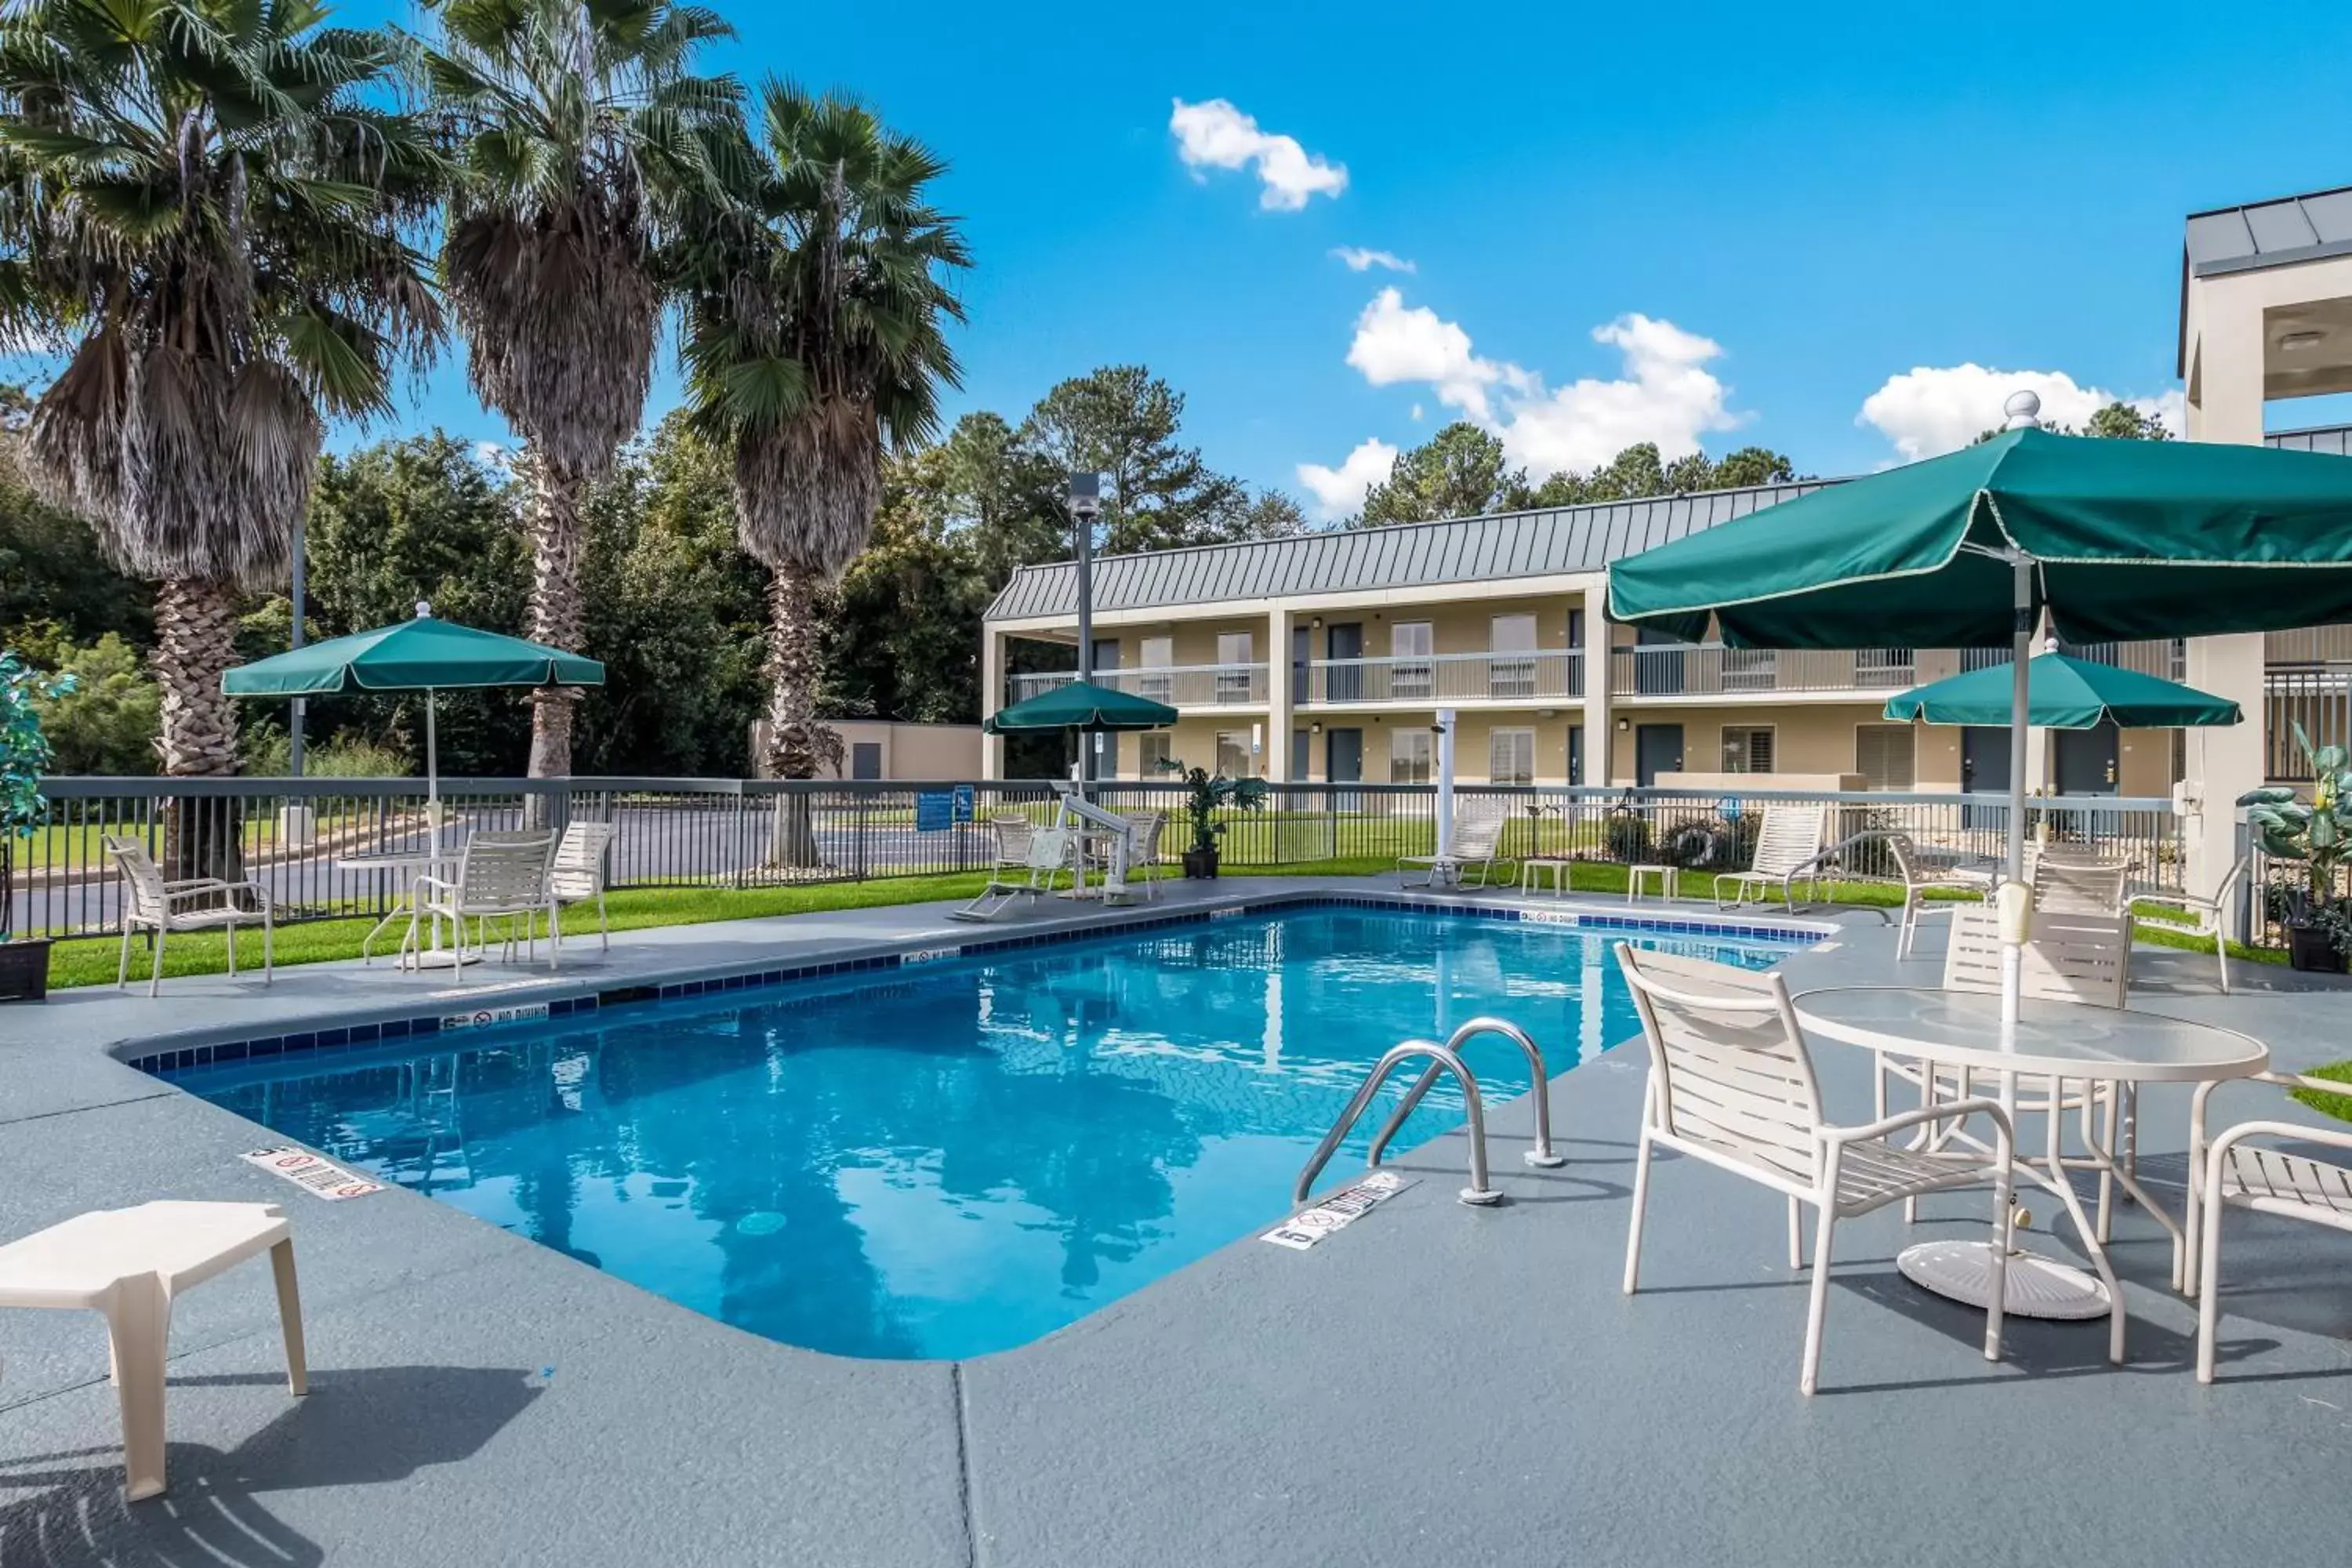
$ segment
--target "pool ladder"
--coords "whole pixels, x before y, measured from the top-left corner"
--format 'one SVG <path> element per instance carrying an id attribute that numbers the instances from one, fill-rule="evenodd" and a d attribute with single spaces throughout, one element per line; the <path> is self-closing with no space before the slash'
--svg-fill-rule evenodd
<path id="1" fill-rule="evenodd" d="M 1535 1121 L 1534 1145 L 1522 1156 L 1528 1165 L 1553 1169 L 1566 1163 L 1551 1147 L 1547 1070 L 1540 1050 L 1522 1029 L 1499 1018 L 1479 1017 L 1464 1024 L 1442 1045 L 1423 1038 L 1401 1041 L 1380 1058 L 1303 1169 L 1294 1187 L 1294 1205 L 1304 1205 L 1316 1179 L 1394 1069 L 1409 1060 L 1425 1059 L 1428 1064 L 1370 1146 L 1368 1166 L 1379 1167 L 1391 1142 L 1441 1075 L 1451 1072 L 1464 1089 L 1469 1142 L 1469 1185 L 1458 1194 L 1461 1203 L 1480 1207 L 1499 1204 L 1503 1194 L 1490 1184 L 1482 1096 L 1476 1079 L 1459 1052 L 1466 1042 L 1485 1033 L 1499 1034 L 1518 1047 L 1529 1065 Z"/>

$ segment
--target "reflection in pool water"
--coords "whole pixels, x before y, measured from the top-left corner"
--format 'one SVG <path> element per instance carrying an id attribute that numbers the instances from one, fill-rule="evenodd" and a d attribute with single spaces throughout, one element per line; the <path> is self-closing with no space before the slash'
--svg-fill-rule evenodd
<path id="1" fill-rule="evenodd" d="M 617 1008 L 425 1047 L 415 1041 L 307 1061 L 299 1056 L 182 1074 L 189 1089 L 365 1169 L 754 1333 L 839 1354 L 958 1358 L 1024 1343 L 1283 1215 L 1292 1178 L 1372 1060 L 1402 1037 L 1444 1035 L 1481 1012 L 1520 1023 L 1560 1071 L 1638 1029 L 1605 936 L 1559 926 L 1360 909 L 1312 909 L 956 960 L 833 982 Z M 1490 1099 L 1523 1092 L 1528 1079 L 1510 1046 L 1488 1037 L 1468 1054 Z M 1458 1124 L 1461 1102 L 1449 1081 L 1417 1111 L 1400 1148 Z M 1773 949 L 1636 935 L 1636 942 L 1764 966 Z M 1343 1154 L 1328 1181 L 1356 1168 Z"/>

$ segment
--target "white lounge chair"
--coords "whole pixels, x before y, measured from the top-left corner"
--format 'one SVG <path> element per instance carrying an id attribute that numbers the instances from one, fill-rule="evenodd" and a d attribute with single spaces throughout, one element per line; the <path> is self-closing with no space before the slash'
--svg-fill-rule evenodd
<path id="1" fill-rule="evenodd" d="M 1729 910 L 1766 901 L 1776 884 L 1788 910 L 1794 914 L 1793 882 L 1809 871 L 1818 875 L 1823 855 L 1828 807 L 1823 805 L 1766 805 L 1750 868 L 1741 871 L 1718 874 L 1713 879 L 1714 894 L 1719 909 Z M 1723 897 L 1723 884 L 1732 882 L 1735 895 L 1727 903 Z"/>
<path id="2" fill-rule="evenodd" d="M 510 963 L 520 942 L 529 958 L 535 962 L 537 917 L 544 912 L 550 922 L 550 969 L 557 968 L 560 955 L 560 913 L 550 893 L 550 858 L 555 837 L 546 831 L 477 832 L 468 837 L 455 879 L 425 875 L 416 879 L 414 911 L 403 942 L 403 960 L 419 949 L 419 922 L 449 920 L 456 928 L 456 947 L 466 948 L 466 921 L 475 921 L 478 946 L 487 948 L 488 921 L 501 918 L 507 922 L 503 955 Z"/>
<path id="3" fill-rule="evenodd" d="M 2157 917 L 2143 921 L 2153 928 L 2211 939 L 2215 942 L 2221 992 L 2230 993 L 2228 953 L 2229 931 L 2235 923 L 2240 889 L 2250 869 L 2250 858 L 2242 857 L 2232 865 L 2211 897 L 2176 893 L 2157 895 Z M 2168 918 L 2169 908 L 2178 908 L 2185 918 L 2178 921 Z"/>
<path id="4" fill-rule="evenodd" d="M 2267 1120 L 2237 1123 L 2208 1142 L 2207 1126 L 2209 1101 L 2223 1082 L 2200 1084 L 2192 1101 L 2189 1168 L 2193 1184 L 2186 1240 L 2175 1269 L 2177 1282 L 2198 1296 L 2200 1310 L 2197 1377 L 2201 1384 L 2214 1381 L 2219 1313 L 2218 1279 L 2221 1212 L 2231 1207 L 2303 1220 L 2352 1233 L 2352 1168 L 2269 1146 L 2273 1140 L 2352 1152 L 2352 1130 Z M 2340 1095 L 2352 1087 L 2340 1081 L 2299 1075 L 2263 1073 L 2258 1082 Z"/>
<path id="5" fill-rule="evenodd" d="M 551 902 L 556 905 L 595 904 L 599 920 L 600 947 L 609 950 L 609 927 L 605 903 L 609 852 L 615 830 L 612 823 L 573 821 L 567 825 L 557 847 L 547 877 Z"/>
<path id="6" fill-rule="evenodd" d="M 122 872 L 123 882 L 122 931 L 117 989 L 126 988 L 132 938 L 141 930 L 152 933 L 153 945 L 150 997 L 159 994 L 168 933 L 216 930 L 225 931 L 228 975 L 236 977 L 236 937 L 238 927 L 258 924 L 262 930 L 265 985 L 274 980 L 274 907 L 266 888 L 252 880 L 231 882 L 215 877 L 165 880 L 142 839 L 109 835 L 102 841 Z M 239 899 L 249 900 L 250 907 L 240 906 Z"/>
<path id="7" fill-rule="evenodd" d="M 1816 1390 L 1835 1222 L 1923 1194 L 1986 1182 L 1994 1185 L 1993 1223 L 1996 1239 L 1984 1354 L 1999 1360 L 2009 1234 L 2012 1132 L 1996 1100 L 1982 1098 L 1926 1107 L 1853 1128 L 1828 1122 L 1810 1056 L 1781 977 L 1619 944 L 1615 948 L 1641 1017 L 1651 1059 L 1635 1172 L 1623 1287 L 1629 1296 L 1638 1289 L 1641 1242 L 1653 1151 L 1660 1145 L 1765 1186 L 1787 1197 L 1790 1268 L 1804 1268 L 1801 1209 L 1811 1205 L 1818 1217 L 1800 1387 L 1808 1395 Z M 1929 1123 L 1975 1115 L 1989 1117 L 1995 1129 L 1995 1150 L 1929 1151 L 1905 1147 L 1890 1136 Z"/>
<path id="8" fill-rule="evenodd" d="M 1425 874 L 1418 886 L 1435 887 L 1442 878 L 1447 886 L 1485 888 L 1490 879 L 1497 856 L 1500 837 L 1507 817 L 1490 806 L 1456 814 L 1448 853 L 1400 856 L 1398 868 L 1401 887 L 1414 886 L 1407 873 L 1413 868 L 1422 868 Z M 1465 879 L 1471 868 L 1476 868 L 1479 880 L 1474 884 Z"/>
<path id="9" fill-rule="evenodd" d="M 1071 829 L 1056 826 L 1038 827 L 1024 818 L 1000 816 L 991 819 L 999 842 L 989 882 L 966 906 L 953 912 L 950 918 L 971 921 L 992 921 L 1022 898 L 1036 899 L 1054 892 L 1061 873 L 1068 871 L 1075 888 L 1082 870 L 1080 840 Z"/>
<path id="10" fill-rule="evenodd" d="M 307 1393 L 307 1368 L 294 1257 L 289 1224 L 274 1204 L 156 1201 L 131 1208 L 89 1212 L 0 1247 L 0 1307 L 93 1310 L 104 1314 L 123 1431 L 128 1497 L 136 1502 L 165 1490 L 165 1374 L 171 1308 L 177 1296 L 264 1250 L 271 1254 L 291 1394 Z"/>

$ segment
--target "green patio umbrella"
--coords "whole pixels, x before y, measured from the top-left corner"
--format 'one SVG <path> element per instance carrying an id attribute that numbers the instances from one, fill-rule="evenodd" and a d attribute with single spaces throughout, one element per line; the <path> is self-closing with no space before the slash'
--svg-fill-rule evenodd
<path id="1" fill-rule="evenodd" d="M 428 605 L 421 602 L 410 620 L 310 645 L 226 670 L 223 679 L 223 691 L 234 697 L 298 697 L 360 692 L 424 691 L 425 698 L 429 821 L 437 841 L 439 814 L 435 695 L 440 689 L 556 686 L 602 686 L 604 673 L 601 662 L 555 648 L 433 617 Z"/>
<path id="2" fill-rule="evenodd" d="M 2053 651 L 2034 657 L 2028 665 L 2028 725 L 2037 729 L 2090 730 L 2110 721 L 2121 728 L 2225 727 L 2243 721 L 2239 704 L 2158 677 Z M 1887 700 L 1884 712 L 1888 720 L 1947 725 L 2009 727 L 2014 705 L 2013 671 L 2005 664 L 1969 671 L 1914 689 Z"/>
<path id="3" fill-rule="evenodd" d="M 1074 681 L 999 710 L 984 722 L 988 733 L 1059 730 L 1092 732 L 1147 731 L 1173 725 L 1180 716 L 1174 708 L 1140 696 L 1082 681 Z"/>

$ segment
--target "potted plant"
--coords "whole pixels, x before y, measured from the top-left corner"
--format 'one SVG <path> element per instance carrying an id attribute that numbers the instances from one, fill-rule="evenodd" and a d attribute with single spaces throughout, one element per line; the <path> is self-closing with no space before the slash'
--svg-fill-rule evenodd
<path id="1" fill-rule="evenodd" d="M 1213 879 L 1217 876 L 1220 859 L 1219 838 L 1226 826 L 1215 818 L 1222 806 L 1248 811 L 1262 806 L 1267 792 L 1264 782 L 1255 778 L 1234 779 L 1210 773 L 1199 765 L 1188 768 L 1171 760 L 1161 763 L 1163 768 L 1178 773 L 1187 789 L 1185 810 L 1192 830 L 1192 844 L 1182 854 L 1183 874 L 1187 879 Z"/>
<path id="2" fill-rule="evenodd" d="M 2287 935 L 2291 965 L 2297 970 L 2344 973 L 2347 945 L 2352 943 L 2352 915 L 2339 897 L 2340 869 L 2352 855 L 2352 774 L 2346 748 L 2336 745 L 2314 748 L 2299 722 L 2294 725 L 2294 738 L 2310 766 L 2314 780 L 2311 802 L 2305 804 L 2292 787 L 2265 787 L 2242 795 L 2238 801 L 2266 858 L 2303 863 L 2301 882 L 2277 888 L 2274 907 Z"/>
<path id="3" fill-rule="evenodd" d="M 45 938 L 13 940 L 15 850 L 18 842 L 29 839 L 47 819 L 48 804 L 40 788 L 40 776 L 52 759 L 51 746 L 42 732 L 35 699 L 55 697 L 71 689 L 71 677 L 43 677 L 31 670 L 14 653 L 0 653 L 0 1000 L 41 1000 L 45 997 L 50 942 Z"/>

